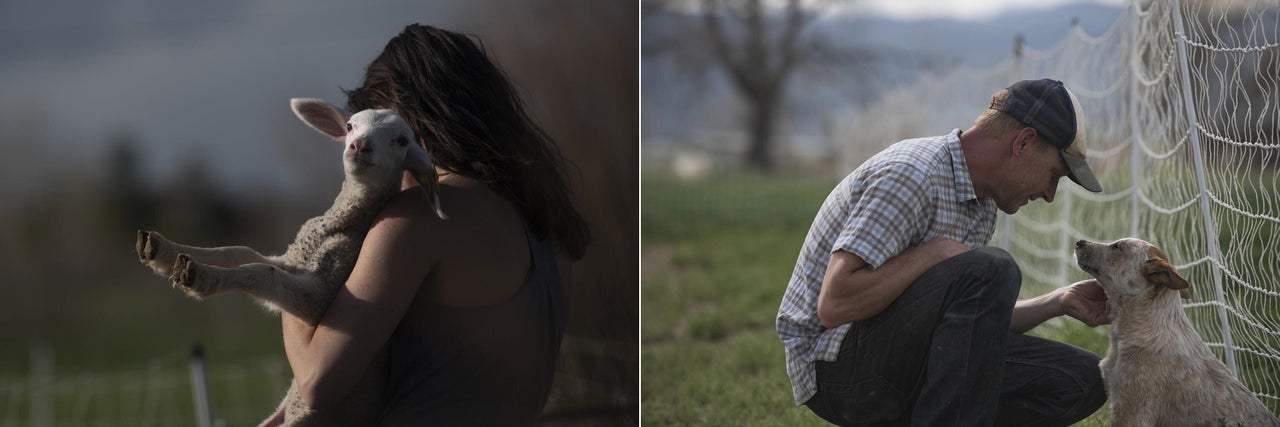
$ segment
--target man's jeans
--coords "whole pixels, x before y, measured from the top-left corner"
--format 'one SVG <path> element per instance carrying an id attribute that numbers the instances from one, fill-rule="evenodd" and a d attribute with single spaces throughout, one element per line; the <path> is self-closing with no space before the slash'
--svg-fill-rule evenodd
<path id="1" fill-rule="evenodd" d="M 879 315 L 853 324 L 843 341 L 837 362 L 816 361 L 818 392 L 805 405 L 825 420 L 842 425 L 988 426 L 1065 426 L 1091 415 L 1106 399 L 1098 366 L 1099 356 L 1074 346 L 1009 332 L 1010 315 L 1021 284 L 1021 273 L 1010 255 L 999 248 L 983 247 L 943 261 L 922 275 Z"/>

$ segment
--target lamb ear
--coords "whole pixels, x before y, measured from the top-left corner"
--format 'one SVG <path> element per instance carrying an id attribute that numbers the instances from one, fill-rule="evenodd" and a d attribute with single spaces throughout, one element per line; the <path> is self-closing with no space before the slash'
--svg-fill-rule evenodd
<path id="1" fill-rule="evenodd" d="M 415 143 L 409 143 L 403 168 L 410 171 L 419 182 L 420 186 L 426 193 L 431 204 L 439 218 L 447 220 L 448 216 L 443 212 L 439 198 L 438 176 L 435 168 L 425 150 Z"/>
<path id="2" fill-rule="evenodd" d="M 1189 283 L 1181 276 L 1176 271 L 1173 266 L 1163 259 L 1157 258 L 1153 258 L 1144 262 L 1141 270 L 1144 277 L 1150 284 L 1164 287 L 1171 289 L 1178 290 L 1180 295 L 1184 299 L 1190 299 L 1190 294 L 1187 290 Z"/>
<path id="3" fill-rule="evenodd" d="M 291 107 L 294 113 L 304 122 L 314 129 L 339 141 L 345 142 L 346 132 L 346 123 L 350 116 L 345 111 L 322 100 L 311 98 L 292 98 Z"/>

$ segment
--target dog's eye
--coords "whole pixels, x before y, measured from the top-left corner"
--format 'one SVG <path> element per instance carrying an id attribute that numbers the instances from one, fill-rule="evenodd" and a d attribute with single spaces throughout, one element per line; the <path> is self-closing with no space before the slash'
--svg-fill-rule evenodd
<path id="1" fill-rule="evenodd" d="M 352 130 L 352 125 L 349 123 L 347 123 L 346 126 L 346 130 L 349 132 L 353 131 Z"/>
<path id="2" fill-rule="evenodd" d="M 1120 245 L 1117 243 L 1112 243 L 1114 244 L 1110 245 L 1111 249 L 1115 250 L 1116 251 L 1120 251 L 1121 249 Z"/>

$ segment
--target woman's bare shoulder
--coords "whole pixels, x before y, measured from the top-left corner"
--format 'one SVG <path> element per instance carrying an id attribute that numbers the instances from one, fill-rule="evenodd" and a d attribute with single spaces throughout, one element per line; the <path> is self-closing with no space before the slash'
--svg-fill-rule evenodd
<path id="1" fill-rule="evenodd" d="M 404 196 L 408 199 L 422 199 L 405 202 L 420 215 L 431 217 L 422 221 L 424 227 L 414 227 L 428 231 L 423 236 L 430 241 L 439 242 L 449 249 L 440 252 L 441 263 L 427 280 L 428 297 L 437 304 L 465 306 L 485 305 L 503 300 L 519 288 L 530 262 L 530 257 L 521 214 L 514 204 L 480 182 L 457 178 L 441 180 L 441 206 L 450 219 L 434 223 L 425 196 Z"/>
<path id="2" fill-rule="evenodd" d="M 401 191 L 392 197 L 383 207 L 380 212 L 379 217 L 401 217 L 413 219 L 431 219 L 442 220 L 434 214 L 434 208 L 428 195 L 421 187 L 412 187 Z M 446 206 L 445 214 L 449 214 Z"/>
<path id="3" fill-rule="evenodd" d="M 435 265 L 443 254 L 439 245 L 431 243 L 451 240 L 446 222 L 435 215 L 434 209 L 425 193 L 416 187 L 401 191 L 386 202 L 374 219 L 366 236 L 366 246 L 374 244 L 387 246 L 397 251 L 416 254 L 414 263 Z"/>

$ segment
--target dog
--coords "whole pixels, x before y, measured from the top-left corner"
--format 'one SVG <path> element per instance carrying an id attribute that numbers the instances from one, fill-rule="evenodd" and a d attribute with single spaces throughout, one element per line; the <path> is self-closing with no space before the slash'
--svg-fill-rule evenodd
<path id="1" fill-rule="evenodd" d="M 1111 422 L 1118 426 L 1280 426 L 1280 422 L 1206 347 L 1181 307 L 1181 300 L 1189 298 L 1189 284 L 1174 268 L 1163 251 L 1145 241 L 1129 238 L 1107 244 L 1081 240 L 1076 243 L 1075 254 L 1078 266 L 1084 271 L 1094 277 L 1107 295 L 1112 327 L 1108 352 L 1100 367 L 1110 401 Z"/>

